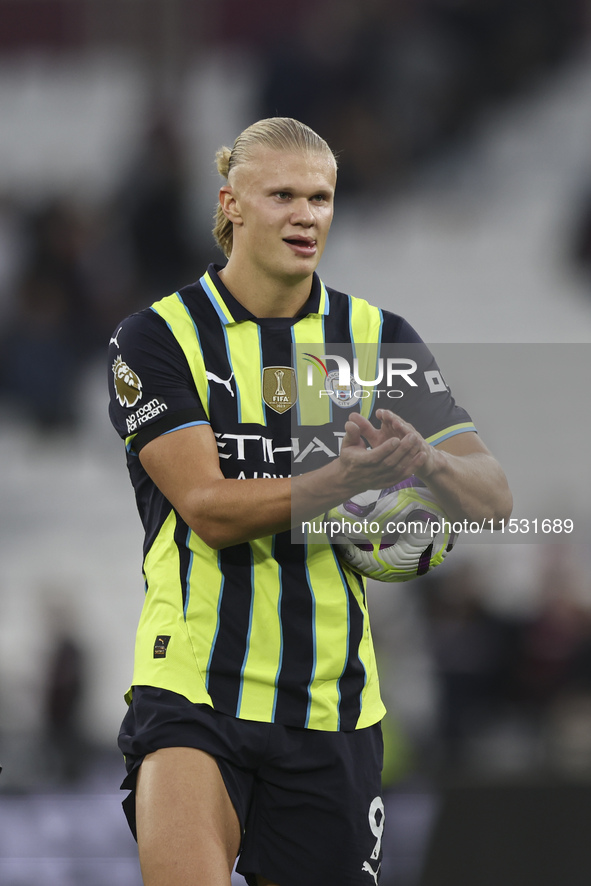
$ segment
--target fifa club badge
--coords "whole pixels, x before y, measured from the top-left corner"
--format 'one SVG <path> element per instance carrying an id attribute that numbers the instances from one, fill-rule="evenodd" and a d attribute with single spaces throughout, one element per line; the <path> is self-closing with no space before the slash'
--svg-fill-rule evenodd
<path id="1" fill-rule="evenodd" d="M 118 401 L 123 406 L 132 407 L 142 396 L 142 384 L 138 375 L 123 361 L 121 356 L 119 355 L 114 362 L 112 367 L 115 389 Z"/>
<path id="2" fill-rule="evenodd" d="M 282 414 L 292 408 L 297 400 L 297 385 L 295 371 L 292 367 L 283 366 L 263 367 L 262 384 L 262 394 L 265 404 L 278 413 Z"/>

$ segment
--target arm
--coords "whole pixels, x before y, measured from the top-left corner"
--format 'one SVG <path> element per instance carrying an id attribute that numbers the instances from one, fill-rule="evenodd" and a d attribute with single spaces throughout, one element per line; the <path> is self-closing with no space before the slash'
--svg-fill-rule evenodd
<path id="1" fill-rule="evenodd" d="M 389 434 L 404 439 L 408 436 L 419 440 L 419 448 L 413 459 L 411 472 L 424 481 L 434 494 L 445 511 L 452 520 L 498 521 L 509 517 L 512 509 L 512 497 L 504 471 L 475 432 L 465 432 L 449 438 L 436 446 L 429 445 L 411 425 L 387 410 L 382 410 L 382 427 L 378 433 L 367 420 L 358 415 L 352 415 L 351 420 L 372 446 L 382 435 Z"/>
<path id="2" fill-rule="evenodd" d="M 220 468 L 217 445 L 211 427 L 204 425 L 182 429 L 157 437 L 142 448 L 139 456 L 143 467 L 156 485 L 189 526 L 211 547 L 220 548 L 287 530 L 302 520 L 316 517 L 356 493 L 382 485 L 397 464 L 407 477 L 411 473 L 409 457 L 419 449 L 409 434 L 405 441 L 385 436 L 379 445 L 369 451 L 359 438 L 355 424 L 347 423 L 348 429 L 343 442 L 341 456 L 322 468 L 295 478 L 260 479 L 226 479 Z"/>
<path id="3" fill-rule="evenodd" d="M 507 486 L 501 469 L 475 434 L 460 435 L 473 438 L 470 444 L 458 444 L 453 438 L 440 446 L 437 454 L 412 427 L 386 410 L 377 412 L 382 425 L 377 429 L 358 414 L 353 415 L 347 423 L 340 456 L 322 468 L 292 479 L 226 479 L 221 472 L 215 438 L 209 426 L 188 427 L 154 439 L 140 451 L 140 460 L 147 473 L 189 526 L 211 547 L 220 548 L 286 530 L 303 520 L 313 518 L 361 491 L 393 484 L 415 473 L 428 483 L 452 518 L 474 518 L 483 498 L 486 510 L 477 513 L 503 517 L 507 494 L 499 496 L 499 489 Z M 495 498 L 493 512 L 487 502 Z M 469 492 L 473 483 L 476 491 Z"/>
<path id="4" fill-rule="evenodd" d="M 219 548 L 264 536 L 289 528 L 291 479 L 226 479 L 221 471 L 216 440 L 210 425 L 201 425 L 175 431 L 156 438 L 142 448 L 139 457 L 143 467 L 156 485 L 185 521 L 210 547 Z"/>
<path id="5" fill-rule="evenodd" d="M 414 471 L 430 488 L 451 520 L 465 520 L 478 522 L 492 520 L 496 522 L 509 519 L 513 505 L 513 500 L 504 471 L 475 432 L 467 432 L 451 438 L 436 447 L 431 447 L 431 452 L 426 455 L 423 464 Z"/>
<path id="6" fill-rule="evenodd" d="M 451 520 L 482 521 L 508 519 L 512 509 L 512 497 L 503 469 L 475 432 L 465 432 L 449 438 L 436 446 L 429 445 L 412 426 L 388 410 L 379 410 L 376 414 L 381 421 L 381 428 L 376 428 L 359 414 L 352 414 L 346 426 L 347 434 L 344 440 L 340 458 L 326 466 L 326 481 L 333 472 L 327 489 L 318 471 L 299 479 L 309 479 L 304 499 L 294 480 L 293 505 L 294 523 L 308 518 L 311 500 L 316 502 L 315 515 L 359 492 L 395 484 L 413 474 L 419 477 L 431 490 Z M 372 448 L 367 451 L 365 440 Z"/>

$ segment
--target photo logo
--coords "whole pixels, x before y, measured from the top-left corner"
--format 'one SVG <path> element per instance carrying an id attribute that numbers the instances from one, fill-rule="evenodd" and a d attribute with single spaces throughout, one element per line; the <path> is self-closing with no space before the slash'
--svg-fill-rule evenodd
<path id="1" fill-rule="evenodd" d="M 358 403 L 363 396 L 363 390 L 351 375 L 347 374 L 348 364 L 346 360 L 343 361 L 347 366 L 341 370 L 340 363 L 338 369 L 329 371 L 324 361 L 330 359 L 332 355 L 324 355 L 320 358 L 305 352 L 303 356 L 308 363 L 307 386 L 313 386 L 313 369 L 316 368 L 323 375 L 324 389 L 319 395 L 326 394 L 330 396 L 335 404 L 342 408 L 350 408 Z"/>
<path id="2" fill-rule="evenodd" d="M 359 359 L 354 357 L 352 371 L 349 361 L 343 356 L 336 354 L 324 354 L 319 357 L 309 353 L 303 353 L 303 358 L 309 363 L 307 375 L 307 386 L 314 386 L 314 368 L 324 374 L 324 390 L 319 391 L 319 396 L 328 395 L 336 405 L 346 408 L 356 405 L 359 401 L 371 395 L 367 388 L 375 388 L 385 381 L 386 388 L 375 390 L 376 395 L 386 392 L 389 397 L 399 398 L 404 396 L 404 390 L 393 389 L 394 383 L 404 382 L 408 387 L 417 388 L 419 383 L 412 377 L 419 369 L 416 361 L 407 357 L 398 357 L 378 358 L 375 378 L 362 378 L 360 372 Z M 439 370 L 430 370 L 422 373 L 431 394 L 447 390 L 447 386 Z M 328 360 L 336 362 L 337 369 L 328 370 L 327 364 Z"/>
<path id="3" fill-rule="evenodd" d="M 325 361 L 332 360 L 337 364 L 339 384 L 345 386 L 352 380 L 360 387 L 372 387 L 381 383 L 384 378 L 384 364 L 386 368 L 386 384 L 391 388 L 395 378 L 402 377 L 411 387 L 417 387 L 417 382 L 411 377 L 417 370 L 417 362 L 409 358 L 400 358 L 390 357 L 385 359 L 380 357 L 377 362 L 378 375 L 373 379 L 361 379 L 359 372 L 359 358 L 354 358 L 352 372 L 348 359 L 336 354 L 324 354 L 321 359 Z M 307 384 L 312 385 L 311 374 L 309 371 Z M 303 356 L 311 357 L 319 362 L 318 358 L 313 358 L 313 355 L 307 354 Z"/>

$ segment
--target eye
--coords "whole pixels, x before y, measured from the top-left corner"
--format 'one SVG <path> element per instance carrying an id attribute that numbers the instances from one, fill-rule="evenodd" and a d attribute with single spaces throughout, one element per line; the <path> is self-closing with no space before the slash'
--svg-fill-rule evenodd
<path id="1" fill-rule="evenodd" d="M 291 193 L 286 191 L 279 191 L 275 193 L 276 197 L 281 200 L 287 200 L 291 198 Z"/>

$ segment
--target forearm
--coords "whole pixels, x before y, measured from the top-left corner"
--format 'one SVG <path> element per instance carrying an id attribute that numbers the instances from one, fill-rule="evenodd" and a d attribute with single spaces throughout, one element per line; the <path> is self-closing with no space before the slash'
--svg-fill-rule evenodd
<path id="1" fill-rule="evenodd" d="M 361 439 L 357 439 L 350 422 L 340 456 L 319 469 L 294 478 L 233 480 L 214 475 L 177 501 L 177 508 L 187 523 L 212 547 L 220 548 L 283 531 L 304 521 L 323 515 L 326 511 L 358 493 L 396 484 L 421 469 L 430 475 L 427 482 L 453 519 L 475 518 L 473 513 L 497 519 L 496 504 L 483 510 L 481 496 L 485 504 L 490 501 L 489 489 L 496 491 L 503 473 L 491 456 L 490 462 L 466 461 L 470 456 L 454 457 L 426 446 L 417 433 L 375 441 L 375 446 L 369 449 Z M 503 504 L 499 499 L 498 508 L 502 516 Z M 475 490 L 468 488 L 475 483 Z"/>
<path id="2" fill-rule="evenodd" d="M 294 478 L 219 479 L 193 492 L 181 506 L 181 516 L 211 547 L 221 548 L 273 534 L 289 529 L 304 520 L 315 518 L 355 494 L 368 488 L 364 480 L 351 477 L 336 460 L 317 470 Z"/>
<path id="3" fill-rule="evenodd" d="M 393 485 L 415 473 L 425 480 L 452 519 L 497 519 L 510 516 L 511 496 L 500 466 L 474 434 L 461 434 L 436 448 L 430 447 L 414 429 L 391 413 L 382 411 L 377 418 L 384 421 L 378 430 L 358 414 L 353 414 L 347 424 L 340 455 L 318 470 L 293 478 L 226 479 L 221 472 L 216 441 L 209 428 L 190 428 L 156 438 L 141 450 L 140 459 L 149 476 L 191 529 L 210 546 L 217 549 L 282 532 L 299 523 L 319 516 L 357 493 Z"/>
<path id="4" fill-rule="evenodd" d="M 512 496 L 508 486 L 504 472 L 494 457 L 488 453 L 478 452 L 462 455 L 455 455 L 440 449 L 435 449 L 428 470 L 418 468 L 415 472 L 430 488 L 451 520 L 466 520 L 475 521 L 508 519 L 512 509 Z"/>
<path id="5" fill-rule="evenodd" d="M 185 429 L 155 438 L 140 451 L 140 461 L 148 475 L 190 528 L 210 546 L 217 549 L 271 535 L 288 529 L 300 520 L 311 519 L 324 513 L 327 508 L 337 504 L 356 492 L 375 487 L 372 473 L 362 463 L 380 461 L 379 454 L 367 453 L 365 446 L 360 446 L 359 451 L 344 458 L 340 456 L 318 470 L 299 477 L 237 479 L 224 477 L 220 467 L 216 441 L 209 428 L 200 426 Z M 357 477 L 356 484 L 351 482 L 351 476 Z M 388 452 L 393 444 L 385 444 Z M 355 468 L 356 460 L 363 462 Z"/>
<path id="6" fill-rule="evenodd" d="M 209 546 L 218 549 L 248 541 L 288 529 L 290 525 L 291 501 L 291 482 L 290 478 L 230 479 L 221 478 L 193 490 L 182 502 L 177 503 L 177 509 L 184 520 Z"/>

